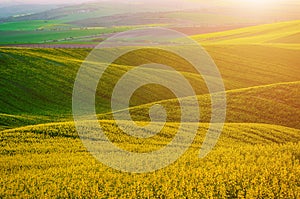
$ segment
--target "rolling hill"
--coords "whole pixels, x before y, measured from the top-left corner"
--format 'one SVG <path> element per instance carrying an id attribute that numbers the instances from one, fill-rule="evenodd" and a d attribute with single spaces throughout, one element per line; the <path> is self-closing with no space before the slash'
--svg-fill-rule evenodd
<path id="1" fill-rule="evenodd" d="M 261 123 L 278 125 L 300 129 L 300 104 L 298 99 L 300 98 L 300 82 L 281 83 L 270 85 L 246 88 L 242 89 L 232 90 L 226 92 L 227 101 L 226 118 L 226 123 Z M 155 104 L 160 104 L 166 108 L 168 115 L 168 121 L 173 122 L 180 122 L 181 118 L 180 108 L 177 99 L 171 99 L 130 108 L 130 112 L 134 121 L 149 121 L 149 108 Z M 207 123 L 210 122 L 211 108 L 211 102 L 210 95 L 198 95 L 198 100 L 201 110 L 201 122 Z M 100 119 L 113 119 L 111 113 L 98 115 Z M 188 97 L 182 99 L 187 104 L 194 104 L 188 102 L 192 99 Z M 125 113 L 121 110 L 114 114 L 121 116 Z M 190 117 L 195 117 L 195 112 L 189 112 Z M 214 94 L 218 97 L 218 93 Z"/>
<path id="2" fill-rule="evenodd" d="M 257 34 L 258 27 L 237 30 L 234 32 L 248 32 L 248 36 L 239 37 L 239 40 L 243 39 L 248 41 L 248 43 L 237 44 L 207 43 L 204 46 L 218 66 L 224 81 L 225 87 L 228 92 L 228 97 L 234 109 L 238 112 L 237 106 L 253 102 L 248 106 L 253 106 L 256 113 L 266 105 L 269 115 L 262 119 L 259 115 L 249 119 L 254 112 L 246 111 L 241 117 L 232 112 L 229 122 L 256 122 L 262 120 L 262 122 L 276 124 L 282 119 L 282 123 L 277 124 L 298 127 L 295 120 L 288 122 L 288 117 L 297 117 L 288 115 L 292 110 L 298 110 L 298 103 L 292 105 L 297 109 L 289 108 L 289 102 L 295 103 L 293 95 L 297 96 L 298 83 L 286 84 L 280 84 L 299 81 L 300 74 L 299 65 L 300 50 L 296 48 L 283 47 L 279 44 L 258 43 L 252 44 L 248 38 L 255 33 L 259 38 L 264 38 L 264 34 L 268 35 L 278 33 L 277 28 L 285 27 L 285 31 L 292 35 L 296 31 L 294 26 L 298 21 L 287 23 L 279 23 L 260 27 L 263 31 Z M 18 117 L 41 117 L 41 119 L 24 121 L 24 124 L 34 124 L 46 121 L 59 121 L 63 119 L 71 119 L 72 90 L 76 75 L 81 63 L 89 53 L 91 49 L 44 49 L 22 48 L 0 48 L 1 75 L 1 99 L 0 103 L 2 116 L 1 128 L 9 128 L 21 126 L 23 119 L 19 120 Z M 151 50 L 146 50 L 138 52 L 134 52 L 123 58 L 118 59 L 106 72 L 102 80 L 102 87 L 98 93 L 97 113 L 102 114 L 110 111 L 110 95 L 117 80 L 127 71 L 136 65 L 144 64 L 154 60 L 164 64 L 172 66 L 186 77 L 194 88 L 197 95 L 207 94 L 207 89 L 202 79 L 188 63 L 176 56 L 165 53 L 158 54 Z M 139 90 L 132 99 L 132 107 L 153 102 L 174 98 L 173 94 L 161 87 L 149 86 Z M 286 113 L 276 112 L 273 119 L 271 113 L 280 108 L 277 101 L 272 102 L 273 98 L 281 98 L 288 94 L 288 105 L 281 102 L 280 106 L 283 110 L 287 109 Z M 231 91 L 243 88 L 248 88 L 251 90 L 239 91 Z M 215 34 L 230 35 L 232 31 Z M 211 33 L 200 37 L 209 38 Z M 254 99 L 247 98 L 249 92 Z M 169 58 L 161 60 L 161 55 Z M 262 94 L 267 92 L 272 98 Z M 239 95 L 245 96 L 239 101 Z M 273 93 L 272 88 L 276 91 L 277 95 Z M 152 93 L 147 96 L 142 93 Z M 287 33 L 282 33 L 286 38 Z M 297 45 L 297 40 L 292 45 Z M 282 89 L 284 95 L 280 95 Z M 261 85 L 271 85 L 265 87 Z M 199 36 L 195 36 L 197 40 Z"/>
<path id="3" fill-rule="evenodd" d="M 169 2 L 155 1 L 146 1 L 132 2 L 116 1 L 112 2 L 108 1 L 102 1 L 71 5 L 61 5 L 56 8 L 51 6 L 45 11 L 29 13 L 35 6 L 19 16 L 13 16 L 0 18 L 0 41 L 1 45 L 27 44 L 42 43 L 55 43 L 57 42 L 70 43 L 82 42 L 87 43 L 98 43 L 93 39 L 103 39 L 107 38 L 102 34 L 118 32 L 138 27 L 159 26 L 168 27 L 188 34 L 227 30 L 253 25 L 271 23 L 281 21 L 294 20 L 299 19 L 298 4 L 292 1 L 285 4 L 283 9 L 281 4 L 277 7 L 271 7 L 264 10 L 262 15 L 253 16 L 253 8 L 249 6 L 249 12 L 240 13 L 235 11 L 240 10 L 239 4 L 232 3 L 225 4 L 220 1 L 206 2 L 208 1 L 190 1 L 172 0 L 172 6 Z M 283 38 L 291 43 L 298 34 Z M 271 37 L 277 39 L 276 34 L 270 35 L 264 34 L 266 39 Z M 223 35 L 224 38 L 229 37 L 228 43 L 231 37 L 235 38 L 234 30 L 231 36 Z M 0 8 L 3 13 L 14 8 Z M 264 38 L 252 38 L 256 41 Z M 235 42 L 240 42 L 237 37 Z M 296 31 L 297 26 L 293 27 Z M 210 37 L 208 39 L 216 40 Z M 204 38 L 204 42 L 208 38 Z M 244 35 L 247 35 L 247 31 Z"/>
<path id="4" fill-rule="evenodd" d="M 1 14 L 0 13 L 0 18 L 15 17 L 19 17 L 32 14 L 34 13 L 38 13 L 43 12 L 50 9 L 54 9 L 60 6 L 55 5 L 47 4 L 49 5 L 44 5 L 28 4 L 18 5 L 18 3 L 15 4 L 17 5 L 8 5 L 8 3 L 2 3 L 4 4 L 0 4 Z"/>

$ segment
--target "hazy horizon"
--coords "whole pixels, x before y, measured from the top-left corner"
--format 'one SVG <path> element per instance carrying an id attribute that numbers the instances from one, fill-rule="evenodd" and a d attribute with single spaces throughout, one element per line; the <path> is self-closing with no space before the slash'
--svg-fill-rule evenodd
<path id="1" fill-rule="evenodd" d="M 155 2 L 156 1 L 142 0 L 66 0 L 62 2 L 61 0 L 53 0 L 50 2 L 47 0 L 28 0 L 24 1 L 20 0 L 0 0 L 0 4 L 75 4 L 89 2 L 105 1 L 118 2 L 147 2 L 147 1 L 151 2 Z M 219 3 L 223 4 L 230 3 L 254 4 L 262 4 L 271 3 L 271 4 L 280 2 L 281 3 L 291 3 L 291 2 L 295 3 L 299 3 L 299 1 L 298 0 L 166 0 L 162 1 L 165 2 L 169 1 L 171 3 L 172 1 L 175 2 L 200 2 Z"/>

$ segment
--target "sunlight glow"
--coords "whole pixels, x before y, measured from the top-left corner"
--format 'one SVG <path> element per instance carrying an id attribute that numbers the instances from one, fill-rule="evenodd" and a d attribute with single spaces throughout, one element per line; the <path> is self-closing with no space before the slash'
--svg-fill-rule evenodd
<path id="1" fill-rule="evenodd" d="M 283 1 L 281 0 L 239 0 L 240 3 L 244 3 L 243 2 L 248 4 L 257 5 L 266 5 L 275 4 Z"/>

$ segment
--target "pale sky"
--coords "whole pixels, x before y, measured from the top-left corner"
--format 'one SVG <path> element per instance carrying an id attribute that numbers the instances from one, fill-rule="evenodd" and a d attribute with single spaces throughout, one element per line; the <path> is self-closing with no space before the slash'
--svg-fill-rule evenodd
<path id="1" fill-rule="evenodd" d="M 76 3 L 89 2 L 94 1 L 96 0 L 0 0 L 0 4 L 61 4 Z"/>

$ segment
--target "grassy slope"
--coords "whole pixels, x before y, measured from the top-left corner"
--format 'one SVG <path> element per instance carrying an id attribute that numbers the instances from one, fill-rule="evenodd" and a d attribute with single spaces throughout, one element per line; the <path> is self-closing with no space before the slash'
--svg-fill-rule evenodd
<path id="1" fill-rule="evenodd" d="M 289 37 L 294 36 L 292 43 L 295 44 L 300 44 L 300 38 L 294 35 L 299 35 L 300 31 L 300 19 L 295 21 L 282 22 L 278 23 L 257 26 L 238 29 L 229 31 L 213 33 L 209 34 L 201 35 L 197 35 L 192 37 L 201 43 L 206 44 L 239 44 L 237 45 L 246 44 L 254 44 L 277 43 L 286 43 L 286 38 Z M 290 40 L 288 43 L 291 43 Z"/>
<path id="2" fill-rule="evenodd" d="M 48 115 L 47 112 L 66 113 L 66 110 L 70 110 L 70 105 L 71 101 L 70 97 L 72 93 L 72 84 L 76 76 L 77 69 L 82 61 L 77 58 L 86 56 L 89 50 L 69 50 L 39 49 L 33 49 L 29 50 L 23 49 L 1 49 L 1 89 L 1 111 L 5 113 L 26 113 L 36 115 Z"/>
<path id="3" fill-rule="evenodd" d="M 57 117 L 56 119 L 52 117 L 46 116 L 45 116 L 37 115 L 39 116 L 27 114 L 19 115 L 12 115 L 0 113 L 0 130 L 8 128 L 14 128 L 22 126 L 32 125 L 35 124 L 48 123 L 54 120 L 57 120 Z M 60 120 L 63 120 L 67 118 L 65 118 L 60 118 Z"/>
<path id="4" fill-rule="evenodd" d="M 9 119 L 13 115 L 19 115 L 23 116 L 27 114 L 35 116 L 43 115 L 49 117 L 41 119 L 41 121 L 56 121 L 52 118 L 70 118 L 71 112 L 71 97 L 74 80 L 78 69 L 82 61 L 90 50 L 78 49 L 29 49 L 1 48 L 0 53 L 2 85 L 1 93 L 1 112 L 7 114 L 7 119 L 3 119 L 2 126 L 9 126 L 16 127 L 15 123 L 15 119 Z M 277 83 L 284 82 L 299 81 L 300 71 L 298 71 L 300 50 L 296 49 L 290 49 L 266 45 L 225 45 L 207 45 L 205 46 L 208 51 L 217 64 L 224 79 L 226 89 L 230 90 Z M 129 65 L 137 65 L 149 62 L 153 59 L 172 66 L 178 70 L 183 72 L 195 88 L 197 94 L 202 94 L 207 92 L 204 84 L 199 83 L 202 79 L 184 62 L 180 61 L 175 57 L 169 55 L 160 54 L 170 59 L 163 59 L 159 56 L 157 57 L 150 52 L 143 52 L 137 55 L 133 54 L 129 55 L 129 59 L 124 59 L 118 60 L 119 64 Z M 100 106 L 96 108 L 100 114 L 109 110 L 109 98 L 114 85 L 112 83 L 125 72 L 131 68 L 127 66 L 115 65 L 108 71 L 106 76 L 102 79 L 104 87 L 100 89 L 104 92 L 97 93 L 100 97 Z M 154 101 L 162 100 L 175 97 L 173 95 L 160 88 L 156 94 L 152 94 L 147 96 L 143 95 L 143 91 L 153 93 L 155 88 L 146 87 L 133 98 L 133 105 L 145 104 Z M 287 23 L 280 23 L 263 27 L 265 35 L 277 27 L 279 28 Z M 33 124 L 30 119 L 24 124 Z M 250 27 L 248 33 L 250 29 L 257 30 L 257 27 Z M 134 64 L 133 62 L 126 60 L 135 60 Z M 244 103 L 242 99 L 240 103 Z"/>
<path id="5" fill-rule="evenodd" d="M 44 114 L 53 111 L 60 110 L 60 113 L 69 113 L 71 104 L 71 98 L 73 86 L 77 72 L 82 62 L 89 52 L 89 49 L 30 49 L 8 48 L 1 48 L 0 53 L 2 65 L 1 66 L 2 87 L 1 92 L 1 111 L 8 113 L 23 113 Z M 113 87 L 112 83 L 118 80 L 117 78 L 133 67 L 117 65 L 113 65 L 103 77 L 104 90 L 99 94 L 107 101 L 110 95 L 110 91 Z M 190 72 L 184 73 L 194 84 L 199 81 L 200 77 Z M 31 104 L 32 106 L 27 106 Z"/>
<path id="6" fill-rule="evenodd" d="M 206 45 L 205 47 L 212 57 L 218 66 L 224 80 L 225 86 L 227 90 L 257 86 L 270 84 L 284 82 L 299 81 L 300 73 L 299 67 L 300 61 L 298 58 L 300 55 L 300 49 L 288 49 L 275 46 L 261 45 Z M 234 84 L 232 86 L 227 83 Z M 231 80 L 228 82 L 225 80 Z"/>
<path id="7" fill-rule="evenodd" d="M 193 38 L 212 38 L 206 43 L 204 42 L 205 47 L 217 64 L 223 77 L 227 92 L 228 105 L 226 122 L 241 122 L 262 123 L 277 124 L 299 129 L 300 117 L 300 105 L 298 101 L 300 88 L 299 81 L 300 73 L 299 69 L 300 59 L 300 49 L 296 47 L 291 48 L 280 44 L 266 44 L 262 38 L 268 38 L 276 34 L 278 41 L 284 42 L 278 36 L 286 37 L 291 34 L 293 39 L 296 32 L 300 31 L 297 28 L 299 21 L 287 22 L 247 28 L 219 33 L 196 36 Z M 180 117 L 177 100 L 170 100 L 161 102 L 167 109 L 169 113 L 168 121 L 179 121 Z M 130 109 L 133 118 L 138 121 L 149 121 L 148 111 L 149 107 L 152 103 L 147 105 L 139 106 Z M 210 121 L 210 99 L 208 95 L 203 95 L 198 97 L 202 110 L 201 121 L 206 122 Z M 111 119 L 111 114 L 99 116 Z M 229 35 L 232 38 L 238 37 L 237 41 L 229 39 Z M 218 40 L 215 35 L 219 35 L 223 40 Z M 235 45 L 242 41 L 247 41 L 239 45 Z M 294 46 L 298 46 L 296 39 Z"/>
<path id="8" fill-rule="evenodd" d="M 1 98 L 0 102 L 1 112 L 7 114 L 2 116 L 1 126 L 12 127 L 16 127 L 19 122 L 15 122 L 15 119 L 10 115 L 26 115 L 41 116 L 49 120 L 56 121 L 62 118 L 71 119 L 72 92 L 75 79 L 77 72 L 82 62 L 90 50 L 86 49 L 29 49 L 7 48 L 0 49 L 1 63 L 1 75 L 2 79 L 1 84 Z M 120 76 L 132 67 L 125 66 L 113 65 L 103 77 L 102 82 L 101 92 L 98 92 L 99 99 L 97 109 L 100 113 L 107 112 L 109 108 L 110 95 L 113 88 L 112 83 L 117 81 Z M 144 100 L 145 103 L 175 97 L 169 92 L 168 96 L 164 93 L 165 89 L 160 89 L 157 94 L 146 98 L 141 91 L 134 101 L 137 104 L 142 104 Z M 195 85 L 199 82 L 200 77 L 192 73 L 185 72 L 185 76 Z M 198 87 L 198 95 L 205 90 L 205 85 Z M 23 124 L 33 124 L 33 120 L 29 120 Z M 145 88 L 150 92 L 154 91 L 154 88 Z"/>
<path id="9" fill-rule="evenodd" d="M 299 32 L 300 20 L 294 21 L 277 23 L 251 27 L 222 32 L 192 36 L 205 47 L 215 61 L 219 68 L 224 79 L 230 79 L 232 83 L 239 85 L 234 88 L 248 87 L 250 85 L 257 86 L 275 83 L 284 82 L 298 81 L 300 74 L 299 68 L 300 60 L 300 47 L 298 34 Z M 292 75 L 296 73 L 298 77 Z M 276 82 L 272 81 L 276 79 Z"/>
<path id="10" fill-rule="evenodd" d="M 300 129 L 300 104 L 299 100 L 300 96 L 300 82 L 293 82 L 289 83 L 283 83 L 264 86 L 254 87 L 243 89 L 232 90 L 226 92 L 227 100 L 227 107 L 226 114 L 227 112 L 226 122 L 231 123 L 258 123 L 275 124 Z M 130 112 L 134 120 L 139 121 L 149 121 L 149 117 L 148 113 L 150 107 L 155 104 L 158 103 L 166 107 L 168 114 L 168 121 L 180 121 L 181 118 L 179 105 L 177 99 L 173 99 L 171 100 L 166 100 L 159 102 L 152 103 L 130 108 Z M 201 122 L 209 122 L 211 113 L 211 104 L 210 95 L 202 95 L 198 97 L 201 110 Z M 101 118 L 112 119 L 112 115 L 110 114 L 104 114 L 98 116 Z M 183 98 L 184 101 L 189 102 L 190 98 Z M 120 111 L 116 114 L 122 115 L 124 111 Z M 195 113 L 189 112 L 190 116 L 193 117 Z"/>

